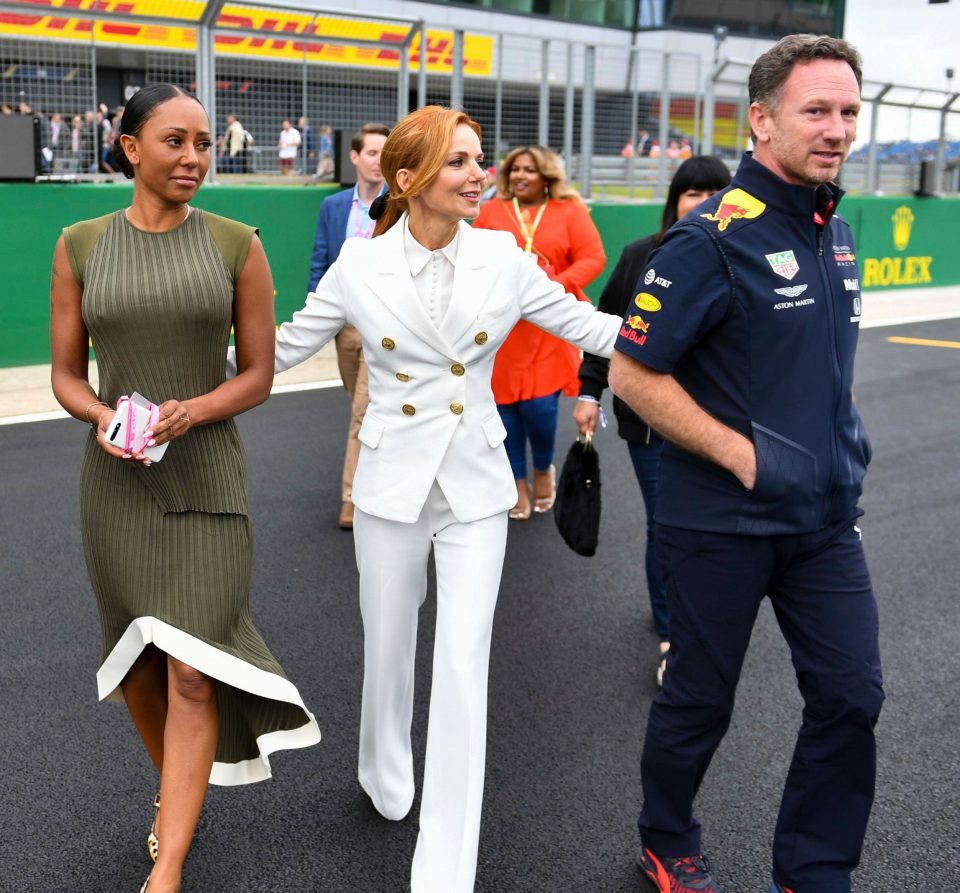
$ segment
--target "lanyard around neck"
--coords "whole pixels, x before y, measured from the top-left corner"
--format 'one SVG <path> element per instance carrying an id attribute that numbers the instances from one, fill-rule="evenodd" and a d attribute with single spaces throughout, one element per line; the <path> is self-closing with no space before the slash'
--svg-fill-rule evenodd
<path id="1" fill-rule="evenodd" d="M 525 245 L 524 250 L 526 254 L 533 254 L 533 242 L 535 233 L 540 223 L 547 205 L 547 200 L 543 202 L 532 224 L 528 227 L 521 213 L 518 200 L 514 196 L 513 201 L 514 210 L 521 233 L 525 240 Z"/>
<path id="2" fill-rule="evenodd" d="M 372 220 L 367 227 L 361 226 L 361 221 L 359 209 L 359 198 L 353 198 L 353 205 L 355 232 L 356 236 L 366 239 L 370 239 L 376 224 Z"/>

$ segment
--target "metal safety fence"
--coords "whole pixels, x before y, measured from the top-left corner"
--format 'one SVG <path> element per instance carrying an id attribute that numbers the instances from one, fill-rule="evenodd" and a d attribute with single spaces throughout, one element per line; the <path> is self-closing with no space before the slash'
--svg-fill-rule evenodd
<path id="1" fill-rule="evenodd" d="M 583 195 L 625 198 L 663 196 L 673 170 L 688 155 L 712 151 L 734 164 L 749 140 L 746 61 L 717 58 L 712 65 L 696 54 L 496 32 L 451 30 L 418 20 L 287 7 L 178 0 L 77 0 L 50 16 L 38 0 L 0 0 L 0 100 L 4 111 L 35 115 L 41 123 L 41 175 L 56 177 L 111 176 L 110 147 L 124 100 L 145 84 L 170 81 L 197 93 L 209 111 L 218 146 L 211 177 L 253 177 L 333 180 L 342 140 L 368 120 L 391 124 L 410 109 L 431 102 L 463 108 L 482 125 L 486 155 L 493 163 L 514 145 L 543 144 L 558 151 Z M 845 185 L 865 193 L 914 182 L 923 161 L 930 191 L 955 190 L 960 149 L 948 139 L 957 93 L 864 84 L 865 128 L 873 136 L 867 151 L 851 162 Z M 887 115 L 906 109 L 928 117 L 932 140 L 927 159 L 906 158 L 877 140 L 878 126 Z"/>

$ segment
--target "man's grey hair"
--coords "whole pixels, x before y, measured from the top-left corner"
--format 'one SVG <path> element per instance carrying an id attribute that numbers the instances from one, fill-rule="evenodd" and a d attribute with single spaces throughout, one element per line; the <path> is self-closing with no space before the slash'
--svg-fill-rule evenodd
<path id="1" fill-rule="evenodd" d="M 854 72 L 859 88 L 862 88 L 862 59 L 856 48 L 847 41 L 837 38 L 807 34 L 794 34 L 785 37 L 758 58 L 751 69 L 748 82 L 749 100 L 776 109 L 779 104 L 782 87 L 796 64 L 809 62 L 818 59 L 838 60 L 846 62 Z"/>

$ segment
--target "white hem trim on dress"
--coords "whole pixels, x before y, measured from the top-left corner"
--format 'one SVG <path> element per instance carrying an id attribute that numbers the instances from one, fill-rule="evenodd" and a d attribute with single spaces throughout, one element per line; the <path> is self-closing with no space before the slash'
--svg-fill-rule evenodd
<path id="1" fill-rule="evenodd" d="M 272 777 L 268 756 L 277 750 L 303 748 L 318 743 L 322 738 L 315 718 L 305 706 L 295 686 L 286 678 L 256 667 L 201 640 L 180 629 L 152 616 L 143 616 L 133 620 L 97 672 L 98 695 L 100 700 L 122 700 L 119 685 L 146 645 L 153 644 L 162 651 L 213 678 L 239 689 L 268 699 L 290 703 L 302 709 L 309 718 L 308 722 L 296 729 L 269 732 L 257 738 L 260 756 L 238 763 L 214 763 L 209 780 L 211 784 L 229 786 L 256 782 Z"/>

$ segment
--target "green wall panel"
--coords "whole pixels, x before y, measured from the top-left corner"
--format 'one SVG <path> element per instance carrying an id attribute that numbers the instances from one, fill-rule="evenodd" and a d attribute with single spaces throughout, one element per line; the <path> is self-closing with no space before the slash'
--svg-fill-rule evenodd
<path id="1" fill-rule="evenodd" d="M 0 184 L 0 225 L 5 236 L 0 242 L 2 297 L 0 304 L 0 367 L 49 362 L 49 293 L 50 271 L 54 247 L 62 229 L 76 221 L 104 215 L 130 204 L 132 184 Z M 324 195 L 334 191 L 328 187 L 302 186 L 276 187 L 206 185 L 197 193 L 195 205 L 259 227 L 273 274 L 278 322 L 288 318 L 303 304 L 318 210 Z"/>
<path id="2" fill-rule="evenodd" d="M 131 184 L 0 184 L 0 267 L 3 271 L 0 305 L 0 367 L 49 362 L 49 277 L 53 248 L 62 228 L 76 221 L 105 214 L 130 204 Z M 912 197 L 847 197 L 841 209 L 855 231 L 863 288 L 871 289 L 960 285 L 960 253 L 953 248 L 960 225 L 960 199 L 920 199 Z M 258 226 L 275 279 L 277 321 L 288 319 L 303 303 L 318 209 L 330 187 L 302 186 L 207 186 L 201 188 L 194 203 L 211 211 Z M 608 262 L 604 273 L 587 291 L 596 300 L 624 245 L 658 230 L 661 207 L 658 203 L 593 205 L 592 214 L 604 241 Z"/>

